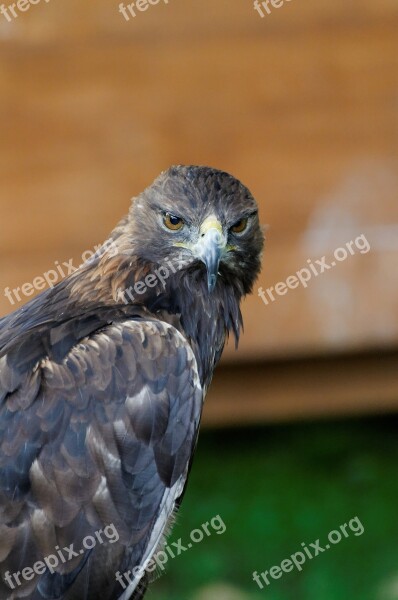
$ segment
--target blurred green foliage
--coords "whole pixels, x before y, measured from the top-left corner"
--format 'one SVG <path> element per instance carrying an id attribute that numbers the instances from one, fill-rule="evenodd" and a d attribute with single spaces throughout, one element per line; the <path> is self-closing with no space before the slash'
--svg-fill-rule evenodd
<path id="1" fill-rule="evenodd" d="M 228 529 L 221 535 L 214 532 L 179 556 L 168 561 L 166 570 L 150 588 L 148 598 L 154 600 L 190 600 L 202 598 L 218 600 L 235 600 L 234 588 L 241 591 L 242 600 L 398 600 L 398 447 L 396 418 L 376 418 L 368 420 L 301 424 L 221 431 L 205 431 L 201 433 L 187 492 L 169 543 L 181 537 L 184 546 L 190 539 L 190 532 L 219 514 Z M 348 529 L 350 536 L 320 555 L 305 563 L 301 572 L 294 570 L 260 590 L 252 578 L 253 571 L 264 572 L 301 549 L 301 542 L 308 544 L 318 539 L 324 546 L 328 533 L 357 516 L 366 530 L 358 537 Z M 212 585 L 222 586 L 210 590 L 202 595 L 197 591 Z M 223 584 L 229 587 L 222 594 Z"/>

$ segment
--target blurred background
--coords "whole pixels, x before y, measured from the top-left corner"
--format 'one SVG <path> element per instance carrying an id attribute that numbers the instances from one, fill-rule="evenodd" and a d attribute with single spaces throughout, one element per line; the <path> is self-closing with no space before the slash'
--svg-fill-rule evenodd
<path id="1" fill-rule="evenodd" d="M 263 270 L 257 287 L 244 304 L 245 334 L 238 352 L 228 347 L 206 403 L 203 426 L 188 491 L 171 540 L 190 541 L 190 532 L 219 514 L 227 528 L 222 535 L 215 532 L 172 561 L 147 596 L 155 600 L 398 600 L 398 443 L 397 439 L 398 373 L 398 9 L 397 0 L 276 0 L 259 14 L 250 0 L 164 0 L 123 16 L 117 0 L 43 0 L 13 14 L 8 7 L 0 18 L 0 316 L 13 311 L 34 295 L 34 279 L 72 259 L 79 266 L 82 254 L 103 241 L 138 193 L 171 164 L 205 164 L 225 170 L 242 180 L 257 198 L 267 239 Z M 270 569 L 318 538 L 325 543 L 328 533 L 357 516 L 365 530 L 361 536 L 350 535 L 318 557 L 260 589 L 251 576 Z M 311 275 L 306 285 L 274 287 L 305 268 Z M 321 271 L 322 256 L 332 268 Z"/>

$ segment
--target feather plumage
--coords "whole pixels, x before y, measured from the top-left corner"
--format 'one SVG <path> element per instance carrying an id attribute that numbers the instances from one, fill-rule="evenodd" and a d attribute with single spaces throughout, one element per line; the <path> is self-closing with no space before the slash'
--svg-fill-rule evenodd
<path id="1" fill-rule="evenodd" d="M 139 573 L 124 590 L 114 575 L 126 572 L 148 561 L 160 545 L 184 491 L 196 443 L 204 397 L 230 330 L 238 340 L 241 325 L 240 300 L 251 288 L 259 270 L 262 239 L 254 201 L 247 189 L 229 174 L 203 167 L 174 167 L 162 175 L 135 200 L 128 216 L 120 222 L 110 237 L 118 251 L 111 254 L 105 247 L 73 274 L 0 322 L 0 599 L 74 600 L 143 598 L 149 574 Z M 214 292 L 208 289 L 205 266 L 194 250 L 202 241 L 201 225 L 209 214 L 217 215 L 220 230 L 225 231 L 225 241 Z M 184 237 L 166 231 L 161 222 L 163 212 L 178 211 L 186 224 Z M 230 228 L 242 214 L 250 216 L 250 230 L 227 247 Z M 148 282 L 133 299 L 125 293 L 144 281 Z M 57 566 L 42 562 L 47 556 L 59 557 Z M 115 539 L 98 540 L 110 527 Z M 159 269 L 168 263 L 167 277 Z"/>

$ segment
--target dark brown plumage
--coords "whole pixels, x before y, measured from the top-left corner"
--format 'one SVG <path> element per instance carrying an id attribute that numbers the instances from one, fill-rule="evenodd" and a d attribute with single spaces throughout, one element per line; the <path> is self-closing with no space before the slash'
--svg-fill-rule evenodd
<path id="1" fill-rule="evenodd" d="M 239 302 L 250 291 L 259 271 L 263 239 L 258 220 L 256 203 L 247 188 L 227 173 L 204 167 L 172 167 L 134 200 L 128 216 L 115 228 L 108 243 L 75 273 L 0 322 L 0 598 L 37 600 L 136 599 L 144 596 L 148 578 L 146 572 L 131 576 L 131 583 L 125 590 L 115 576 L 147 562 L 160 546 L 171 518 L 182 497 L 197 438 L 203 400 L 230 330 L 238 341 L 241 322 Z M 27 570 L 51 555 L 58 556 L 59 564 Z M 92 548 L 83 547 L 88 535 L 97 542 Z M 102 529 L 103 544 L 94 536 Z M 73 548 L 71 555 L 62 548 Z"/>

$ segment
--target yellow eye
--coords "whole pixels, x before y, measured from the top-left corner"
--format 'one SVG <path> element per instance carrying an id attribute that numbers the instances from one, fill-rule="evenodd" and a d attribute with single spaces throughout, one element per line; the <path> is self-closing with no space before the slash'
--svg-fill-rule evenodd
<path id="1" fill-rule="evenodd" d="M 169 229 L 174 231 L 178 231 L 179 230 L 183 227 L 184 223 L 183 219 L 169 213 L 165 213 L 163 221 L 165 226 Z"/>
<path id="2" fill-rule="evenodd" d="M 248 222 L 248 218 L 242 218 L 233 225 L 230 230 L 234 233 L 241 233 L 246 229 Z"/>

